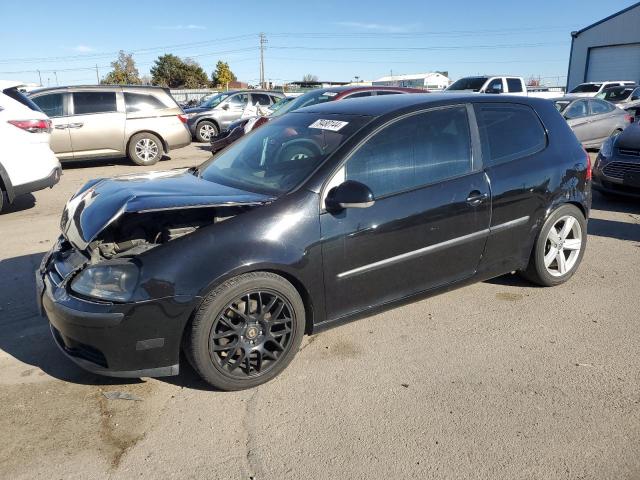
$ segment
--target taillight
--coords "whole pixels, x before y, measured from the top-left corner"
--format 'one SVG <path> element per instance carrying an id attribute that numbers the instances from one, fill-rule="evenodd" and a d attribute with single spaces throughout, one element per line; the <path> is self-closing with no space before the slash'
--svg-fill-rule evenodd
<path id="1" fill-rule="evenodd" d="M 591 180 L 592 178 L 592 167 L 591 158 L 588 152 L 587 152 L 585 148 L 584 150 L 586 157 L 587 164 L 585 180 Z"/>
<path id="2" fill-rule="evenodd" d="M 48 120 L 9 120 L 8 123 L 31 133 L 51 133 L 51 121 L 47 119 Z"/>
<path id="3" fill-rule="evenodd" d="M 178 114 L 177 116 L 178 118 L 181 122 L 186 124 L 187 122 L 187 117 L 183 114 Z"/>
<path id="4" fill-rule="evenodd" d="M 625 115 L 625 121 L 628 123 L 633 123 L 634 121 L 634 117 L 631 115 Z"/>
<path id="5" fill-rule="evenodd" d="M 253 129 L 255 129 L 267 122 L 269 121 L 269 118 L 262 116 L 256 120 L 256 121 L 253 126 Z"/>

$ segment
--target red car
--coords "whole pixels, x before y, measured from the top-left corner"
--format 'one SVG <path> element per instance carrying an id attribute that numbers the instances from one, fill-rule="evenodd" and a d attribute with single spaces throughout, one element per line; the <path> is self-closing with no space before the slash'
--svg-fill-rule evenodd
<path id="1" fill-rule="evenodd" d="M 242 119 L 231 124 L 228 129 L 211 138 L 211 149 L 214 153 L 229 145 L 245 134 L 265 123 L 272 118 L 276 118 L 296 109 L 326 102 L 383 95 L 418 93 L 428 93 L 428 91 L 413 88 L 373 86 L 339 86 L 312 90 L 294 99 L 268 116 L 262 116 Z"/>

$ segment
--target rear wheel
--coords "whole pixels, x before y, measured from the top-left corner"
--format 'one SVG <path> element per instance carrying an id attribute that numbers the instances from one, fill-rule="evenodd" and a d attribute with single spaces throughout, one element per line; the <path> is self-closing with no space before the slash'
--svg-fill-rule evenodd
<path id="1" fill-rule="evenodd" d="M 0 214 L 3 210 L 3 208 L 5 204 L 5 199 L 4 201 L 5 193 L 4 191 L 1 187 L 0 189 Z"/>
<path id="2" fill-rule="evenodd" d="M 560 207 L 551 214 L 538 234 L 529 263 L 523 275 L 532 282 L 544 286 L 554 286 L 566 282 L 576 271 L 583 257 L 586 245 L 587 235 L 587 223 L 582 213 L 576 206 L 567 204 Z"/>
<path id="3" fill-rule="evenodd" d="M 164 152 L 162 143 L 156 135 L 146 132 L 135 134 L 130 140 L 128 150 L 128 156 L 133 163 L 143 166 L 156 164 L 162 156 Z"/>
<path id="4" fill-rule="evenodd" d="M 211 141 L 211 138 L 218 134 L 218 130 L 216 126 L 213 122 L 206 120 L 199 122 L 196 129 L 196 137 L 198 141 L 206 143 Z"/>
<path id="5" fill-rule="evenodd" d="M 304 334 L 305 320 L 304 304 L 296 289 L 282 277 L 268 272 L 256 272 L 238 276 L 225 282 L 207 297 L 197 312 L 187 336 L 186 353 L 191 363 L 202 378 L 210 384 L 222 390 L 239 390 L 254 387 L 272 379 L 285 369 L 297 352 Z"/>

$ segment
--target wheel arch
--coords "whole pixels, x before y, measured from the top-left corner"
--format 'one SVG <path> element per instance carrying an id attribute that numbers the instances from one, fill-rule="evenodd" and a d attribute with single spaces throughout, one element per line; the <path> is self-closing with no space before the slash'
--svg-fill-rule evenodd
<path id="1" fill-rule="evenodd" d="M 152 130 L 148 129 L 142 129 L 132 133 L 127 140 L 126 146 L 125 147 L 125 151 L 128 152 L 133 137 L 141 133 L 148 133 L 152 134 L 158 138 L 159 138 L 162 144 L 163 150 L 163 154 L 166 154 L 169 150 L 168 145 L 166 141 L 163 136 L 156 132 Z"/>
<path id="2" fill-rule="evenodd" d="M 9 175 L 4 167 L 0 162 L 0 195 L 2 191 L 6 192 L 9 203 L 12 203 L 15 197 L 15 193 Z"/>

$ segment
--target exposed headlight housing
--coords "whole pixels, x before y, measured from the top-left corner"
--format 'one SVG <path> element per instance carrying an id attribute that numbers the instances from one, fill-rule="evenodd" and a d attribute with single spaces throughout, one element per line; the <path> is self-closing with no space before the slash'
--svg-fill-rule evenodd
<path id="1" fill-rule="evenodd" d="M 96 298 L 102 300 L 124 302 L 130 301 L 138 281 L 139 271 L 138 267 L 131 263 L 122 263 L 120 264 L 90 266 L 78 274 L 71 284 L 71 289 L 75 292 L 85 296 Z"/>

